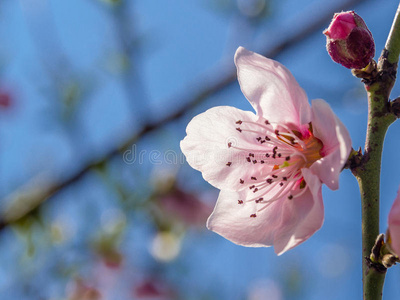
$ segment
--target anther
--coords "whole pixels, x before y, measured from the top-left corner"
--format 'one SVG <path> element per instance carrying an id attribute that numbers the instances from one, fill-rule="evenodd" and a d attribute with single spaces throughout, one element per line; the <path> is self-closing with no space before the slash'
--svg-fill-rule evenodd
<path id="1" fill-rule="evenodd" d="M 278 137 L 280 134 L 279 135 L 279 130 L 277 129 L 276 128 L 275 133 Z"/>
<path id="2" fill-rule="evenodd" d="M 254 160 L 252 161 L 254 165 L 255 164 L 257 163 L 257 160 Z"/>
<path id="3" fill-rule="evenodd" d="M 293 195 L 289 195 L 288 198 L 289 200 L 293 199 Z"/>
<path id="4" fill-rule="evenodd" d="M 269 121 L 267 119 L 265 122 L 266 125 L 270 125 Z"/>
<path id="5" fill-rule="evenodd" d="M 272 184 L 273 180 L 272 178 L 268 178 L 266 181 L 267 183 Z"/>
<path id="6" fill-rule="evenodd" d="M 257 180 L 257 178 L 255 177 L 251 177 L 251 180 Z"/>
<path id="7" fill-rule="evenodd" d="M 283 182 L 284 181 L 287 181 L 287 177 L 282 177 Z"/>
<path id="8" fill-rule="evenodd" d="M 289 161 L 291 157 L 289 156 L 288 156 L 284 159 L 287 161 Z"/>
<path id="9" fill-rule="evenodd" d="M 236 131 L 242 132 L 241 128 L 239 127 L 235 129 L 238 130 Z"/>
<path id="10" fill-rule="evenodd" d="M 278 176 L 276 175 L 272 175 L 273 178 L 278 178 Z"/>
<path id="11" fill-rule="evenodd" d="M 250 157 L 246 157 L 246 159 L 248 162 L 252 162 L 251 161 Z"/>
<path id="12" fill-rule="evenodd" d="M 248 188 L 251 189 L 255 188 L 255 185 L 253 185 Z"/>
<path id="13" fill-rule="evenodd" d="M 241 122 L 243 121 L 239 120 L 235 123 L 238 124 L 239 124 L 239 125 L 243 123 Z"/>
<path id="14" fill-rule="evenodd" d="M 240 184 L 244 184 L 244 180 L 242 179 L 240 179 Z"/>
<path id="15" fill-rule="evenodd" d="M 255 218 L 256 216 L 256 214 L 251 214 L 250 216 L 251 218 Z"/>
<path id="16" fill-rule="evenodd" d="M 227 164 L 226 162 L 226 166 L 230 167 L 232 164 L 232 162 L 228 162 Z"/>
<path id="17" fill-rule="evenodd" d="M 230 141 L 228 144 L 229 149 L 232 145 L 232 143 Z"/>
<path id="18" fill-rule="evenodd" d="M 270 141 L 270 138 L 267 136 L 265 136 L 265 140 L 268 141 Z"/>
<path id="19" fill-rule="evenodd" d="M 243 200 L 238 200 L 238 204 L 243 204 Z"/>
<path id="20" fill-rule="evenodd" d="M 248 157 L 249 156 L 250 157 L 254 157 L 254 154 L 253 153 L 249 153 Z"/>
<path id="21" fill-rule="evenodd" d="M 258 188 L 255 188 L 253 191 L 253 193 L 256 193 L 258 190 Z"/>

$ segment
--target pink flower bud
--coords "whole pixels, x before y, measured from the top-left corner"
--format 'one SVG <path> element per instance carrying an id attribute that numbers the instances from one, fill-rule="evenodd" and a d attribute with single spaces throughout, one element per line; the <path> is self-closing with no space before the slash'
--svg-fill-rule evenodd
<path id="1" fill-rule="evenodd" d="M 350 69 L 362 69 L 370 63 L 375 54 L 375 44 L 371 33 L 362 18 L 352 11 L 348 11 L 335 14 L 330 26 L 323 32 L 327 38 L 327 49 L 329 54 L 334 61 Z"/>

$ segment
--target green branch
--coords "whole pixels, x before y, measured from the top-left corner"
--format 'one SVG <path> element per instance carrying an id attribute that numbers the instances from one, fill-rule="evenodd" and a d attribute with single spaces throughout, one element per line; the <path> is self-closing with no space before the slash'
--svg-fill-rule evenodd
<path id="1" fill-rule="evenodd" d="M 368 113 L 368 123 L 365 147 L 361 162 L 351 170 L 358 180 L 361 194 L 362 214 L 362 245 L 363 267 L 363 300 L 373 300 L 382 299 L 382 292 L 386 273 L 386 269 L 382 264 L 371 261 L 370 257 L 371 251 L 375 244 L 375 240 L 379 234 L 379 208 L 381 159 L 385 135 L 388 128 L 396 119 L 396 115 L 392 111 L 389 99 L 390 93 L 393 87 L 396 77 L 397 67 L 400 51 L 400 6 L 399 6 L 386 44 L 378 63 L 375 75 L 367 80 L 365 85 L 368 93 L 369 112 Z"/>

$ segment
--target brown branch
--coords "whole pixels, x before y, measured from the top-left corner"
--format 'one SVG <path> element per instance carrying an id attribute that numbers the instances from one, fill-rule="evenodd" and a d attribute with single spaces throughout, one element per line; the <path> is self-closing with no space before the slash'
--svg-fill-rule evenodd
<path id="1" fill-rule="evenodd" d="M 8 208 L 4 211 L 0 220 L 0 231 L 12 223 L 17 221 L 28 215 L 46 201 L 81 179 L 92 170 L 116 157 L 128 149 L 141 138 L 146 135 L 181 117 L 187 112 L 206 99 L 211 95 L 218 93 L 228 86 L 236 80 L 236 71 L 232 63 L 227 64 L 225 60 L 217 68 L 219 72 L 218 76 L 206 76 L 196 81 L 196 86 L 200 85 L 195 92 L 191 86 L 186 88 L 191 94 L 178 97 L 174 97 L 174 101 L 167 101 L 163 103 L 186 103 L 172 113 L 155 122 L 149 124 L 145 126 L 139 131 L 134 133 L 122 143 L 114 148 L 112 148 L 101 157 L 88 163 L 57 182 L 57 181 L 50 184 L 25 188 L 18 190 L 5 199 L 3 199 L 3 203 L 11 203 Z M 303 15 L 303 19 L 307 19 L 310 14 L 314 16 L 311 21 L 301 26 L 292 26 L 280 41 L 271 47 L 266 47 L 261 53 L 270 58 L 275 56 L 284 50 L 288 49 L 328 24 L 334 13 L 339 11 L 348 9 L 361 2 L 365 2 L 365 0 L 349 0 L 318 14 L 308 11 Z M 214 68 L 208 75 L 215 74 Z M 232 58 L 226 61 L 232 61 Z"/>

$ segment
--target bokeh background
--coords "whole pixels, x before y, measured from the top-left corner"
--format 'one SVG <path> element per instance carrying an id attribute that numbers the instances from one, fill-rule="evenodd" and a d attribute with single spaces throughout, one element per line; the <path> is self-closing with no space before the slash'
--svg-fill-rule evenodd
<path id="1" fill-rule="evenodd" d="M 325 50 L 325 38 L 321 31 L 327 27 L 334 12 L 353 9 L 364 18 L 375 38 L 378 57 L 387 37 L 398 3 L 393 0 L 368 1 L 276 0 L 18 0 L 1 0 L 0 8 L 0 299 L 123 299 L 274 299 L 362 299 L 360 201 L 357 184 L 349 170 L 342 171 L 339 191 L 332 191 L 324 187 L 325 225 L 305 243 L 279 257 L 269 248 L 256 249 L 237 246 L 206 230 L 205 222 L 217 199 L 218 191 L 203 180 L 200 173 L 189 168 L 179 148 L 179 142 L 185 135 L 185 127 L 192 117 L 213 106 L 226 105 L 252 110 L 237 85 L 233 59 L 236 48 L 242 46 L 280 61 L 290 69 L 311 99 L 322 98 L 329 102 L 338 116 L 349 129 L 355 150 L 364 143 L 367 112 L 366 95 L 362 84 L 346 69 L 332 62 Z M 398 155 L 400 124 L 396 122 L 388 131 L 383 160 L 382 186 L 381 233 L 386 231 L 387 215 L 400 183 L 400 162 Z M 400 294 L 400 269 L 397 265 L 388 271 L 383 299 L 397 299 Z M 400 89 L 397 83 L 391 98 L 399 96 Z"/>

